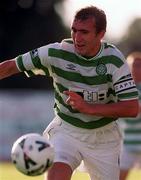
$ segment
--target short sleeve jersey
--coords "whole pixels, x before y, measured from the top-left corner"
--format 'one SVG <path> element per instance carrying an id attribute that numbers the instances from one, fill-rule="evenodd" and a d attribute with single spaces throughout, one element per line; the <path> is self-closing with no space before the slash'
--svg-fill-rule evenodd
<path id="1" fill-rule="evenodd" d="M 140 112 L 136 118 L 125 118 L 120 121 L 121 127 L 123 128 L 124 132 L 124 146 L 127 151 L 132 151 L 136 153 L 140 153 L 141 151 L 141 114 Z M 141 104 L 141 83 L 136 85 L 138 86 L 137 87 L 139 95 L 139 101 Z"/>
<path id="2" fill-rule="evenodd" d="M 94 103 L 107 104 L 115 102 L 128 100 L 137 98 L 138 94 L 135 84 L 129 70 L 129 68 L 121 52 L 114 46 L 105 42 L 101 42 L 101 48 L 97 55 L 93 57 L 88 59 L 79 55 L 75 51 L 74 45 L 72 39 L 66 39 L 59 43 L 53 43 L 39 48 L 31 51 L 25 54 L 21 55 L 16 58 L 16 62 L 17 66 L 20 71 L 25 71 L 28 76 L 37 75 L 42 75 L 51 76 L 53 79 L 53 83 L 55 94 L 55 109 L 56 115 L 60 117 L 63 120 L 75 126 L 88 129 L 92 129 L 101 127 L 115 120 L 114 118 L 99 117 L 92 115 L 87 115 L 79 112 L 73 109 L 68 105 L 66 103 L 67 96 L 62 91 L 69 90 L 74 91 L 78 93 L 89 103 Z"/>

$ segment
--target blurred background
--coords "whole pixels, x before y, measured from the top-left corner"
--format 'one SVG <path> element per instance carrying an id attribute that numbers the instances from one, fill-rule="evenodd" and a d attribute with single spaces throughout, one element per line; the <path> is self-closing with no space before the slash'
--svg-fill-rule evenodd
<path id="1" fill-rule="evenodd" d="M 76 0 L 51 0 L 1 0 L 0 5 L 0 63 L 8 59 L 13 58 L 30 50 L 47 44 L 51 42 L 61 41 L 64 38 L 70 37 L 70 32 L 69 28 L 74 13 L 77 9 L 86 5 L 95 5 L 101 7 L 107 15 L 108 27 L 105 39 L 114 44 L 121 50 L 126 57 L 132 51 L 141 51 L 141 42 L 140 38 L 141 34 L 141 10 L 139 0 L 130 1 L 126 0 L 117 0 L 112 1 L 108 0 Z M 21 135 L 32 132 L 42 133 L 43 131 L 54 116 L 53 109 L 53 93 L 52 80 L 45 77 L 39 76 L 28 78 L 22 73 L 21 74 L 15 75 L 6 79 L 1 80 L 0 85 L 0 161 L 10 160 L 10 153 L 13 142 Z"/>

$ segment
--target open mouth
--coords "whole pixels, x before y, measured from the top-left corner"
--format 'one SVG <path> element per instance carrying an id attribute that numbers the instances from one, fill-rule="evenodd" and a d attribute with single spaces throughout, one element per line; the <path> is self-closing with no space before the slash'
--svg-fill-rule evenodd
<path id="1" fill-rule="evenodd" d="M 84 48 L 86 46 L 82 44 L 77 44 L 74 46 L 78 49 Z"/>

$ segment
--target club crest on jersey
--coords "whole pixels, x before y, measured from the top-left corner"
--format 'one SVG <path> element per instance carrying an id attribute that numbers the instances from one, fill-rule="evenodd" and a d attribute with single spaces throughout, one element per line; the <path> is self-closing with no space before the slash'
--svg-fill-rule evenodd
<path id="1" fill-rule="evenodd" d="M 101 63 L 99 64 L 98 64 L 96 68 L 96 72 L 98 75 L 102 75 L 106 74 L 107 70 L 107 68 L 105 64 Z"/>

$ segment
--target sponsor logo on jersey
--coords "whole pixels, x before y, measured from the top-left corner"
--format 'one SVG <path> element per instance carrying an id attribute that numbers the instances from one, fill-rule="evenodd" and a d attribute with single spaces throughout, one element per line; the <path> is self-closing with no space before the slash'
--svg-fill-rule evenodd
<path id="1" fill-rule="evenodd" d="M 98 75 L 102 75 L 106 74 L 107 70 L 107 68 L 105 64 L 101 63 L 97 65 L 96 70 L 96 71 Z"/>
<path id="2" fill-rule="evenodd" d="M 83 92 L 84 96 L 84 100 L 90 103 L 98 102 L 103 101 L 107 99 L 107 94 L 106 90 L 100 90 L 96 92 L 92 91 L 84 90 Z"/>

